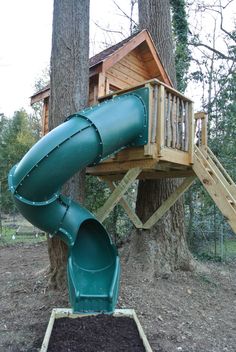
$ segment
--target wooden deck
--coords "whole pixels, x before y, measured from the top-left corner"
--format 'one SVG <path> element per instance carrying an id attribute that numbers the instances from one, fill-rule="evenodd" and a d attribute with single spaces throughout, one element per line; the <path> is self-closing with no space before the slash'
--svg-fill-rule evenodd
<path id="1" fill-rule="evenodd" d="M 116 92 L 98 100 L 102 101 L 106 99 L 110 99 L 114 96 L 125 93 L 137 88 L 144 87 L 148 87 L 149 91 L 149 121 L 148 142 L 145 146 L 128 148 L 95 166 L 87 168 L 87 173 L 92 175 L 97 176 L 111 180 L 120 180 L 129 169 L 138 167 L 142 170 L 138 177 L 140 179 L 151 179 L 167 177 L 182 177 L 191 176 L 195 173 L 192 171 L 194 136 L 194 126 L 193 103 L 190 99 L 186 97 L 174 89 L 168 86 L 156 79 L 154 79 L 131 88 Z"/>

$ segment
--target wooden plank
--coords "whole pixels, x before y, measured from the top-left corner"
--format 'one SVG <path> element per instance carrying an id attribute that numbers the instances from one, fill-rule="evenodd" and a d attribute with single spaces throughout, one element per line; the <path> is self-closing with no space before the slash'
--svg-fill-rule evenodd
<path id="1" fill-rule="evenodd" d="M 150 134 L 151 143 L 156 143 L 157 141 L 157 128 L 158 110 L 158 85 L 154 85 L 152 89 L 151 99 L 149 99 L 150 103 L 151 111 L 151 115 L 149 112 L 149 124 L 151 128 L 149 132 Z"/>
<path id="2" fill-rule="evenodd" d="M 160 157 L 162 154 L 162 150 L 164 147 L 165 142 L 164 137 L 165 139 L 164 132 L 164 120 L 165 100 L 165 90 L 163 85 L 160 85 L 158 91 L 158 103 L 157 122 L 157 134 L 156 132 L 157 138 L 157 152 Z"/>
<path id="3" fill-rule="evenodd" d="M 172 139 L 171 146 L 173 148 L 177 147 L 176 146 L 176 96 L 172 94 L 172 100 L 171 117 L 172 134 L 172 136 L 171 141 Z"/>
<path id="4" fill-rule="evenodd" d="M 154 95 L 155 87 L 155 85 L 153 89 L 153 86 L 149 84 L 147 84 L 147 88 L 149 89 L 149 110 L 148 129 L 148 140 L 147 144 L 144 145 L 144 156 L 150 156 L 154 157 L 153 152 L 154 152 L 153 145 L 156 141 L 156 129 L 154 125 L 155 120 L 156 122 L 156 118 L 155 113 L 156 115 L 155 100 Z"/>
<path id="5" fill-rule="evenodd" d="M 208 122 L 208 118 L 207 114 L 204 114 L 204 118 L 202 120 L 202 131 L 201 135 L 202 139 L 201 141 L 202 145 L 207 146 L 208 138 L 207 126 Z"/>
<path id="6" fill-rule="evenodd" d="M 172 136 L 171 127 L 171 103 L 170 98 L 171 100 L 171 95 L 168 91 L 167 93 L 168 97 L 168 101 L 167 105 L 168 103 L 167 112 L 167 147 L 170 147 L 171 145 L 171 134 Z"/>
<path id="7" fill-rule="evenodd" d="M 143 224 L 135 212 L 131 207 L 124 197 L 122 197 L 119 202 L 121 206 L 122 206 L 129 218 L 136 228 L 142 228 Z M 106 182 L 111 190 L 113 191 L 115 190 L 117 186 L 111 181 L 110 180 L 106 180 Z"/>
<path id="8" fill-rule="evenodd" d="M 176 148 L 178 149 L 180 148 L 179 139 L 180 138 L 179 133 L 179 97 L 176 97 Z"/>
<path id="9" fill-rule="evenodd" d="M 48 347 L 54 323 L 56 314 L 56 310 L 55 307 L 52 311 L 47 328 L 43 341 L 40 351 L 41 352 L 47 352 Z"/>
<path id="10" fill-rule="evenodd" d="M 131 64 L 133 63 L 126 64 L 122 59 L 121 61 L 117 63 L 113 66 L 113 70 L 114 69 L 122 74 L 126 75 L 126 76 L 136 80 L 136 81 L 141 83 L 148 79 L 147 75 L 145 75 L 141 74 L 136 71 L 135 72 L 135 67 Z"/>
<path id="11" fill-rule="evenodd" d="M 118 71 L 114 66 L 107 71 L 107 75 L 109 74 L 114 77 L 118 80 L 119 80 L 126 84 L 126 86 L 135 86 L 140 83 L 142 82 L 138 80 L 123 73 L 124 72 Z"/>
<path id="12" fill-rule="evenodd" d="M 113 66 L 124 57 L 133 50 L 137 47 L 143 42 L 145 41 L 146 37 L 146 32 L 147 31 L 143 30 L 134 37 L 129 40 L 125 45 L 115 51 L 114 54 L 111 55 L 106 58 L 103 62 L 103 67 L 104 71 L 106 71 L 111 67 Z"/>
<path id="13" fill-rule="evenodd" d="M 192 169 L 180 170 L 169 169 L 169 171 L 151 170 L 152 169 L 141 172 L 140 175 L 136 178 L 139 180 L 146 180 L 150 179 L 151 180 L 169 178 L 181 178 L 193 176 L 195 175 L 194 171 Z M 102 179 L 106 182 L 108 181 L 112 182 L 120 180 L 124 177 L 124 174 L 118 173 L 117 174 L 113 174 L 109 175 L 108 174 L 104 175 L 97 175 L 98 177 Z"/>
<path id="14" fill-rule="evenodd" d="M 133 70 L 141 76 L 145 77 L 145 81 L 151 78 L 150 75 L 142 61 L 141 57 L 139 56 L 134 55 L 134 52 L 132 52 L 129 54 L 120 61 L 120 63 L 121 63 L 125 66 L 132 69 Z"/>
<path id="15" fill-rule="evenodd" d="M 194 140 L 195 134 L 194 127 L 195 123 L 194 118 L 193 103 L 189 103 L 188 106 L 188 120 L 189 126 L 188 124 L 189 138 L 189 145 L 188 149 L 189 155 L 189 162 L 192 163 L 193 163 L 194 144 Z"/>
<path id="16" fill-rule="evenodd" d="M 116 154 L 116 160 L 120 162 L 132 160 L 138 160 L 145 159 L 144 152 L 144 147 L 142 146 L 138 147 L 127 148 L 123 150 Z M 151 157 L 149 156 L 148 156 L 146 157 Z"/>
<path id="17" fill-rule="evenodd" d="M 186 132 L 185 120 L 184 107 L 184 103 L 182 99 L 180 99 L 181 103 L 181 149 L 182 151 L 186 150 L 184 148 L 185 130 Z"/>
<path id="18" fill-rule="evenodd" d="M 132 168 L 141 167 L 139 168 L 147 169 L 151 168 L 150 169 L 154 168 L 158 164 L 157 160 L 149 159 L 143 159 L 145 160 L 141 160 L 122 162 L 116 162 L 116 161 L 108 163 L 101 163 L 95 166 L 89 167 L 86 169 L 88 174 L 95 174 L 95 175 L 103 173 L 104 174 L 110 174 L 116 172 L 125 172 Z"/>
<path id="19" fill-rule="evenodd" d="M 175 203 L 183 194 L 192 184 L 196 178 L 197 177 L 193 176 L 185 179 L 181 185 L 176 188 L 176 189 L 167 200 L 162 203 L 162 204 L 151 217 L 147 220 L 143 226 L 144 229 L 149 229 L 157 223 L 160 219 Z"/>
<path id="20" fill-rule="evenodd" d="M 106 90 L 105 83 L 106 77 L 104 73 L 102 71 L 100 74 L 99 72 L 98 81 L 98 97 L 104 96 L 106 94 Z"/>
<path id="21" fill-rule="evenodd" d="M 98 84 L 94 84 L 93 95 L 93 99 L 95 105 L 98 101 Z"/>
<path id="22" fill-rule="evenodd" d="M 177 164 L 189 166 L 190 164 L 189 159 L 189 155 L 187 152 L 183 152 L 183 151 L 170 148 L 167 148 L 167 147 L 162 150 L 162 154 L 161 161 L 167 161 L 171 163 L 175 163 Z"/>
<path id="23" fill-rule="evenodd" d="M 42 134 L 43 136 L 47 134 L 49 131 L 49 125 L 48 127 L 49 119 L 49 97 L 45 98 L 43 103 L 42 120 Z"/>
<path id="24" fill-rule="evenodd" d="M 31 99 L 30 104 L 33 105 L 35 103 L 45 99 L 49 97 L 50 95 L 50 87 L 46 88 L 46 89 L 42 91 L 37 94 L 37 93 L 32 96 Z"/>
<path id="25" fill-rule="evenodd" d="M 113 209 L 130 186 L 141 172 L 141 168 L 131 168 L 126 174 L 119 184 L 110 196 L 102 207 L 97 211 L 96 216 L 99 221 L 104 221 L 105 219 Z"/>
<path id="26" fill-rule="evenodd" d="M 184 149 L 186 151 L 188 151 L 189 147 L 189 110 L 188 106 L 189 102 L 185 102 L 185 131 Z"/>
<path id="27" fill-rule="evenodd" d="M 126 83 L 128 82 L 124 82 L 120 79 L 111 74 L 111 72 L 107 72 L 106 75 L 109 80 L 110 84 L 113 85 L 118 88 L 123 90 L 130 89 L 134 89 L 134 86 L 130 87 L 131 86 Z M 108 95 L 111 97 L 112 97 L 114 93 L 110 94 L 112 95 Z"/>

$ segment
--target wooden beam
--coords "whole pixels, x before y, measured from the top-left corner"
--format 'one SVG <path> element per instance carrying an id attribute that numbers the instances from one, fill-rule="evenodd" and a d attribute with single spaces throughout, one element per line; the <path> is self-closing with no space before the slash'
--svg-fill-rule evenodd
<path id="1" fill-rule="evenodd" d="M 162 154 L 161 161 L 167 161 L 173 163 L 175 163 L 188 166 L 189 164 L 190 166 L 189 159 L 189 154 L 186 152 L 179 150 L 178 150 L 171 148 L 170 148 L 167 147 L 162 150 Z"/>
<path id="2" fill-rule="evenodd" d="M 136 178 L 139 180 L 155 179 L 172 178 L 183 178 L 192 176 L 196 175 L 192 169 L 184 170 L 172 170 L 174 169 L 167 171 L 152 170 L 146 171 L 142 171 L 138 177 Z M 115 174 L 97 175 L 98 177 L 106 182 L 108 181 L 112 182 L 121 180 L 124 176 L 125 175 L 121 173 L 117 173 Z"/>
<path id="3" fill-rule="evenodd" d="M 30 104 L 33 105 L 33 104 L 42 100 L 49 97 L 50 95 L 50 87 L 49 87 L 47 88 L 46 88 L 40 92 L 37 93 L 32 96 L 31 99 Z"/>
<path id="4" fill-rule="evenodd" d="M 118 161 L 114 160 L 110 162 L 105 162 L 98 164 L 99 165 L 89 167 L 86 169 L 88 174 L 109 174 L 118 172 L 123 173 L 121 172 L 126 172 L 132 168 L 134 168 L 139 167 L 143 169 L 147 169 L 151 168 L 151 169 L 155 168 L 158 163 L 158 161 L 153 159 L 144 159 L 142 160 L 135 160 L 120 162 L 116 162 Z"/>
<path id="5" fill-rule="evenodd" d="M 135 212 L 131 207 L 124 197 L 122 197 L 119 202 L 121 206 L 122 206 L 129 218 L 136 228 L 142 228 L 143 224 Z M 111 181 L 110 180 L 106 180 L 106 182 L 111 190 L 113 191 L 115 190 L 117 186 Z"/>
<path id="6" fill-rule="evenodd" d="M 141 172 L 141 168 L 133 168 L 129 170 L 116 188 L 107 200 L 103 206 L 99 209 L 98 210 L 96 214 L 97 219 L 101 222 L 105 220 L 105 219 L 113 209 L 118 202 L 128 189 L 140 173 Z"/>
<path id="7" fill-rule="evenodd" d="M 159 219 L 171 208 L 174 204 L 192 184 L 196 178 L 197 177 L 193 176 L 185 179 L 182 184 L 178 187 L 176 189 L 171 195 L 154 213 L 145 223 L 143 226 L 144 229 L 149 229 L 156 224 Z"/>

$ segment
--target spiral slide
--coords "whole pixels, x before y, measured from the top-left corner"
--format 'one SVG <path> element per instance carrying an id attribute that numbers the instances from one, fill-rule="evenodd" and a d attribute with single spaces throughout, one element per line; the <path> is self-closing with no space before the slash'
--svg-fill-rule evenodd
<path id="1" fill-rule="evenodd" d="M 53 236 L 58 236 L 68 245 L 68 253 L 67 272 L 70 303 L 75 312 L 110 312 L 114 311 L 118 296 L 120 269 L 120 264 L 117 251 L 103 225 L 86 209 L 74 201 L 60 194 L 60 187 L 74 174 L 88 165 L 96 164 L 105 158 L 128 146 L 146 145 L 148 127 L 148 88 L 142 88 L 113 98 L 95 106 L 83 110 L 67 118 L 66 121 L 46 135 L 33 146 L 18 164 L 13 167 L 9 174 L 9 187 L 14 197 L 15 202 L 21 214 L 33 224 Z"/>

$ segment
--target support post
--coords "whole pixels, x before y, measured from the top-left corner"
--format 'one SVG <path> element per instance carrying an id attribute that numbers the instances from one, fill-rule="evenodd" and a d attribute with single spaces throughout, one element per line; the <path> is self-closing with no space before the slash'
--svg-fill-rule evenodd
<path id="1" fill-rule="evenodd" d="M 102 207 L 97 211 L 96 215 L 97 219 L 102 223 L 105 219 L 113 209 L 120 200 L 125 193 L 140 173 L 141 172 L 141 168 L 131 168 L 126 174 L 123 178 L 110 196 Z"/>
<path id="2" fill-rule="evenodd" d="M 162 203 L 162 204 L 146 222 L 143 226 L 144 229 L 149 229 L 154 225 L 157 223 L 157 222 L 174 204 L 192 184 L 196 178 L 196 176 L 192 176 L 185 179 L 181 185 L 175 190 L 167 200 Z"/>
<path id="3" fill-rule="evenodd" d="M 197 120 L 201 120 L 201 142 L 200 144 L 207 147 L 207 131 L 208 115 L 206 113 L 202 112 L 199 112 L 194 114 L 195 121 L 197 122 Z"/>

